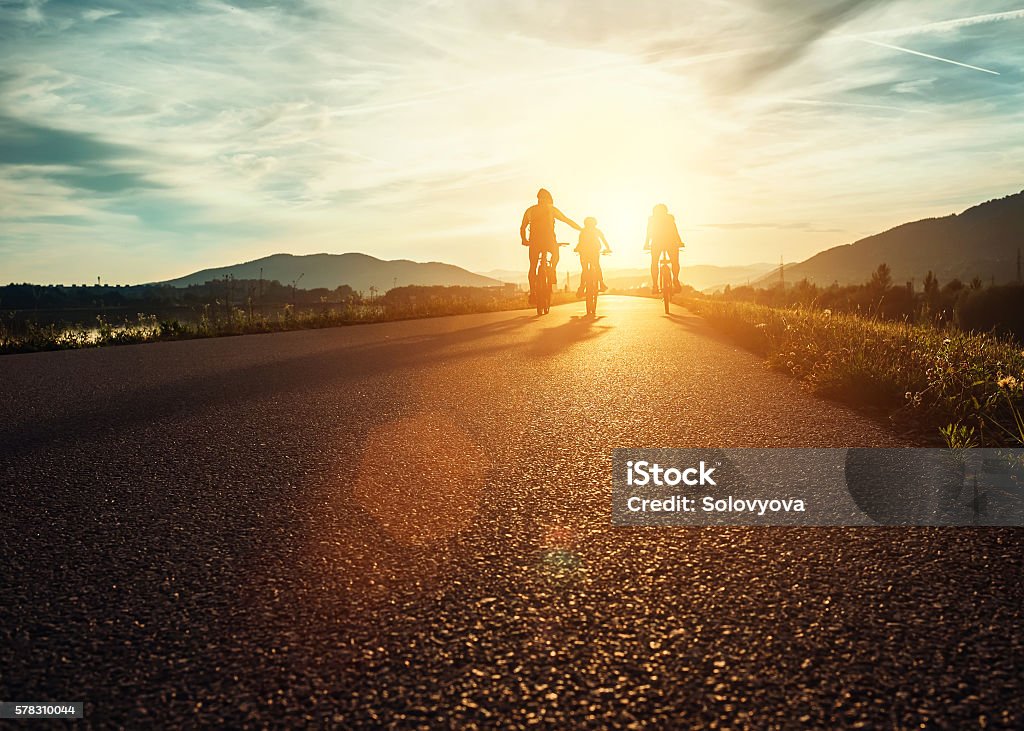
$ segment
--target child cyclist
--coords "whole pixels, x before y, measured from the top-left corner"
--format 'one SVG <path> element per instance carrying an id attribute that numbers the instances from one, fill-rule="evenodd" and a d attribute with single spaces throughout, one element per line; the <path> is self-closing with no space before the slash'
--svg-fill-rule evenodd
<path id="1" fill-rule="evenodd" d="M 592 268 L 596 271 L 600 292 L 607 289 L 603 279 L 603 275 L 600 265 L 600 255 L 611 253 L 610 247 L 604 235 L 596 226 L 596 217 L 587 217 L 584 221 L 584 226 L 579 235 L 579 241 L 574 250 L 579 253 L 582 272 L 577 297 L 582 297 L 584 293 L 584 282 L 588 269 Z"/>

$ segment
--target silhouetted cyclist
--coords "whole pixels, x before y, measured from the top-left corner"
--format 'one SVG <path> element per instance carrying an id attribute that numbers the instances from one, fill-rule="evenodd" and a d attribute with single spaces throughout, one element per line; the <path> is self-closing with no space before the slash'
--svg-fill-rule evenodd
<path id="1" fill-rule="evenodd" d="M 586 275 L 589 269 L 593 269 L 597 275 L 600 291 L 606 291 L 606 286 L 603 277 L 603 273 L 600 264 L 600 255 L 604 253 L 611 254 L 611 249 L 603 233 L 596 227 L 597 221 L 595 217 L 587 217 L 584 221 L 584 227 L 580 233 L 578 243 L 574 250 L 579 254 L 581 266 L 580 286 L 577 292 L 577 297 L 583 297 L 585 287 Z"/>
<path id="2" fill-rule="evenodd" d="M 556 218 L 579 231 L 583 228 L 567 217 L 553 205 L 553 198 L 550 192 L 542 188 L 537 193 L 538 203 L 525 211 L 520 230 L 522 246 L 529 246 L 530 266 L 528 275 L 530 288 L 530 303 L 533 303 L 537 261 L 544 252 L 551 252 L 552 281 L 557 281 L 556 267 L 559 260 L 559 249 L 555 235 L 554 226 Z"/>
<path id="3" fill-rule="evenodd" d="M 676 292 L 681 291 L 679 280 L 680 265 L 679 260 L 679 248 L 684 245 L 679 234 L 674 217 L 669 213 L 666 205 L 660 203 L 653 208 L 652 215 L 649 219 L 644 249 L 651 251 L 651 262 L 652 294 L 659 294 L 658 281 L 658 264 L 662 251 L 667 251 L 672 265 L 673 279 L 673 287 Z"/>

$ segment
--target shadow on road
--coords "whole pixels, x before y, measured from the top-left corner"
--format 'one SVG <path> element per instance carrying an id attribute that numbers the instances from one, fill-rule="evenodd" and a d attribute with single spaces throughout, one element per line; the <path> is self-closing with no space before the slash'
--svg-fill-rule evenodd
<path id="1" fill-rule="evenodd" d="M 543 329 L 531 344 L 530 349 L 531 356 L 537 358 L 549 357 L 578 343 L 598 337 L 610 330 L 614 326 L 597 324 L 604 318 L 600 316 L 572 316 L 569 321 L 561 325 Z"/>
<path id="2" fill-rule="evenodd" d="M 118 400 L 111 400 L 106 389 L 96 392 L 85 384 L 80 399 L 63 404 L 58 408 L 25 408 L 25 413 L 51 413 L 50 418 L 5 419 L 0 431 L 0 453 L 16 454 L 43 447 L 55 441 L 86 439 L 130 429 L 162 418 L 254 400 L 302 392 L 325 382 L 344 381 L 371 375 L 389 383 L 388 373 L 437 362 L 476 357 L 504 349 L 508 343 L 500 338 L 534 321 L 526 315 L 467 328 L 381 339 L 371 343 L 352 343 L 347 339 L 348 330 L 331 330 L 330 335 L 341 336 L 336 344 L 317 351 L 241 368 L 208 371 L 201 375 L 153 383 L 135 375 L 147 372 L 142 363 L 124 383 Z M 234 347 L 238 340 L 225 338 L 214 341 L 195 340 L 130 346 L 104 351 L 80 351 L 63 355 L 135 359 L 149 357 L 159 361 L 163 352 L 160 348 L 203 348 L 220 345 Z M 296 332 L 244 337 L 266 339 L 267 345 L 288 346 L 269 338 L 300 337 L 309 333 Z M 12 382 L 7 398 L 18 399 L 18 385 Z M 197 350 L 197 358 L 211 357 L 210 352 Z M 494 344 L 480 345 L 487 338 L 499 338 Z"/>
<path id="3" fill-rule="evenodd" d="M 701 317 L 689 313 L 681 314 L 674 311 L 663 317 L 681 327 L 695 335 L 709 338 L 721 343 L 728 345 L 737 350 L 744 350 L 739 342 L 717 330 Z"/>

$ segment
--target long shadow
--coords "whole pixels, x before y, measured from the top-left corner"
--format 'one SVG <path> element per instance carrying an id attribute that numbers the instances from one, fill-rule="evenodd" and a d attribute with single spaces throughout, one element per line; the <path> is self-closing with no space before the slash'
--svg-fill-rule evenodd
<path id="1" fill-rule="evenodd" d="M 467 349 L 461 346 L 514 331 L 531 323 L 533 318 L 525 316 L 453 331 L 409 336 L 362 344 L 340 343 L 328 350 L 273 362 L 190 377 L 162 385 L 157 389 L 136 391 L 119 400 L 111 400 L 107 393 L 97 394 L 77 408 L 71 408 L 49 417 L 26 423 L 10 418 L 0 429 L 0 455 L 34 450 L 56 441 L 121 432 L 162 418 L 261 398 L 305 391 L 314 384 L 348 380 L 370 375 L 386 379 L 396 371 L 411 369 L 441 359 L 452 361 L 503 350 L 508 346 L 504 342 Z M 155 348 L 148 344 L 111 351 L 139 356 L 136 348 Z M 200 340 L 160 344 L 164 347 L 188 347 Z M 155 349 L 150 357 L 160 357 Z M 7 398 L 17 398 L 17 394 L 9 394 Z"/>
<path id="2" fill-rule="evenodd" d="M 701 317 L 692 314 L 682 315 L 675 312 L 671 312 L 664 318 L 696 335 L 709 338 L 737 349 L 743 350 L 756 357 L 762 357 L 747 348 L 736 339 L 718 330 Z"/>
<path id="3" fill-rule="evenodd" d="M 864 406 L 863 402 L 854 397 L 845 397 L 840 394 L 832 394 L 815 393 L 813 397 L 841 405 L 902 438 L 912 442 L 917 446 L 926 446 L 930 444 L 921 434 L 895 429 L 888 410 Z M 701 317 L 694 315 L 685 316 L 671 313 L 666 318 L 696 335 L 712 339 L 763 363 L 767 362 L 766 355 L 758 352 L 739 339 L 726 333 L 721 332 Z M 797 380 L 792 375 L 780 370 L 774 370 L 778 375 L 793 381 Z"/>
<path id="4" fill-rule="evenodd" d="M 608 325 L 598 325 L 603 316 L 572 316 L 569 321 L 561 325 L 543 329 L 530 346 L 530 355 L 534 358 L 545 358 L 556 354 L 578 343 L 592 339 L 604 334 L 614 326 Z"/>

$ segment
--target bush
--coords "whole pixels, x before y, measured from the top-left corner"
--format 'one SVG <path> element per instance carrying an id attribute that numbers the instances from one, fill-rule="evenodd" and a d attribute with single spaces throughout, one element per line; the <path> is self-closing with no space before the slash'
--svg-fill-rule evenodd
<path id="1" fill-rule="evenodd" d="M 1024 285 L 1008 285 L 963 292 L 959 301 L 957 323 L 965 330 L 980 332 L 993 332 L 1014 337 L 1019 341 L 1024 341 Z"/>

